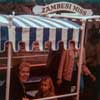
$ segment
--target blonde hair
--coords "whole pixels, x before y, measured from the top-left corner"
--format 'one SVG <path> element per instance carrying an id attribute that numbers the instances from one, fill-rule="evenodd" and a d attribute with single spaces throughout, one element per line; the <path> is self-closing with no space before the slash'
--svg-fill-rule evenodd
<path id="1" fill-rule="evenodd" d="M 53 82 L 50 76 L 46 76 L 42 78 L 40 82 L 40 86 L 42 83 L 43 82 L 47 82 L 47 80 L 50 86 L 49 92 L 54 93 L 55 93 L 55 91 L 54 87 Z"/>
<path id="2" fill-rule="evenodd" d="M 30 64 L 27 62 L 22 62 L 19 66 L 19 72 L 22 68 L 26 67 L 30 69 Z"/>

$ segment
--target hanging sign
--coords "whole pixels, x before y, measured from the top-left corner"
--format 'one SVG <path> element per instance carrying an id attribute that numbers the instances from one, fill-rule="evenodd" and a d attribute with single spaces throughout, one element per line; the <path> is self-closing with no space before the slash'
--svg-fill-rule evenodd
<path id="1" fill-rule="evenodd" d="M 93 13 L 91 9 L 85 9 L 78 5 L 73 3 L 67 2 L 56 2 L 58 3 L 53 3 L 48 5 L 42 6 L 40 6 L 36 5 L 33 9 L 34 14 L 46 15 L 52 13 L 60 11 L 67 11 L 71 12 L 78 13 L 81 15 L 85 16 L 86 15 L 92 15 Z"/>

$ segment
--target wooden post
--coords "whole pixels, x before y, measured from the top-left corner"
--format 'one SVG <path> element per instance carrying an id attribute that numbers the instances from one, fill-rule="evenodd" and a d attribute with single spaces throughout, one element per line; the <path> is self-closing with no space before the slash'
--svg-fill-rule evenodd
<path id="1" fill-rule="evenodd" d="M 83 20 L 82 25 L 82 30 L 81 39 L 80 52 L 79 62 L 78 73 L 77 86 L 77 95 L 76 100 L 79 100 L 80 90 L 80 82 L 81 74 L 82 60 L 83 56 L 82 58 L 83 54 L 83 51 L 84 47 L 83 49 L 84 42 L 85 32 L 86 20 Z"/>
<path id="2" fill-rule="evenodd" d="M 9 92 L 10 88 L 10 78 L 11 66 L 11 56 L 12 50 L 10 42 L 8 45 L 8 56 L 7 69 L 6 82 L 6 96 L 5 100 L 9 100 L 9 94 L 10 90 Z"/>
<path id="3" fill-rule="evenodd" d="M 7 69 L 6 82 L 6 95 L 5 100 L 9 100 L 10 86 L 10 81 L 11 67 L 11 60 L 12 52 L 12 48 L 11 43 L 8 43 L 8 58 L 7 65 Z M 12 29 L 13 23 L 12 24 L 13 18 L 15 13 L 12 14 L 14 15 L 10 15 L 8 19 L 9 21 L 8 29 L 9 27 L 10 29 L 10 33 L 14 34 L 12 33 Z M 10 41 L 10 40 L 9 39 L 9 41 Z"/>

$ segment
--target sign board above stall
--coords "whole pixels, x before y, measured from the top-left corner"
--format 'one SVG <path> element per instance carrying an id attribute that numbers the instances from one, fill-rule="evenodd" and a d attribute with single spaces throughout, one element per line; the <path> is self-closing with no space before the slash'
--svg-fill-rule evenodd
<path id="1" fill-rule="evenodd" d="M 34 7 L 33 8 L 33 13 L 39 15 L 45 15 L 56 12 L 61 11 L 59 12 L 63 11 L 67 11 L 70 12 L 79 13 L 80 15 L 87 16 L 94 14 L 93 13 L 91 9 L 85 9 L 78 5 L 73 3 L 67 2 L 56 2 L 58 3 L 53 3 L 48 5 L 42 6 L 37 5 Z"/>

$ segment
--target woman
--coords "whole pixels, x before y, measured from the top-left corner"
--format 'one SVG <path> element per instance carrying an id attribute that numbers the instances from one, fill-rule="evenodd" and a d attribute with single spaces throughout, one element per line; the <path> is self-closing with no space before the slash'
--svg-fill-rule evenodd
<path id="1" fill-rule="evenodd" d="M 30 72 L 30 64 L 25 62 L 22 62 L 17 69 L 18 70 L 13 70 L 11 74 L 11 80 L 10 84 L 11 82 L 10 87 L 10 99 L 8 100 L 27 100 L 24 98 L 32 98 L 26 94 L 26 90 L 24 84 L 29 78 Z"/>

